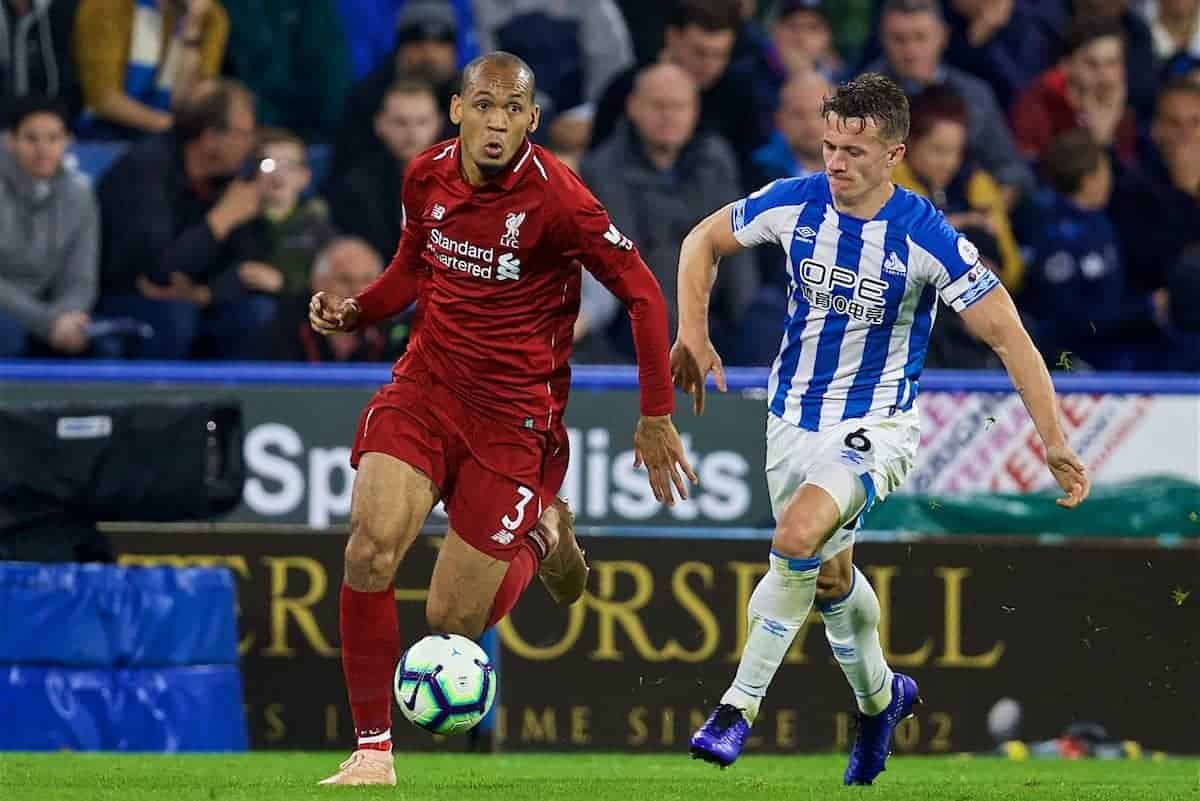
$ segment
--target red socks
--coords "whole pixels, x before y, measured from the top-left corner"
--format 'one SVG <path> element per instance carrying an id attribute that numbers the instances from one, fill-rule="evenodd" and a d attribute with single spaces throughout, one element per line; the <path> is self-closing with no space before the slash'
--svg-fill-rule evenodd
<path id="1" fill-rule="evenodd" d="M 540 560 L 533 544 L 527 540 L 511 562 L 494 599 L 491 613 L 487 624 L 489 628 L 505 617 L 511 610 L 530 583 L 540 564 Z"/>
<path id="2" fill-rule="evenodd" d="M 390 732 L 393 677 L 400 651 L 400 641 L 394 592 L 392 588 L 376 592 L 358 592 L 343 584 L 340 593 L 339 623 L 343 669 L 359 748 L 391 750 Z"/>
<path id="3" fill-rule="evenodd" d="M 392 680 L 400 652 L 400 640 L 393 588 L 375 592 L 358 592 L 343 584 L 340 593 L 339 621 L 342 663 L 359 749 L 391 750 L 391 735 Z M 525 543 L 511 562 L 494 599 L 488 628 L 502 619 L 510 612 L 537 572 L 540 562 L 533 543 Z"/>

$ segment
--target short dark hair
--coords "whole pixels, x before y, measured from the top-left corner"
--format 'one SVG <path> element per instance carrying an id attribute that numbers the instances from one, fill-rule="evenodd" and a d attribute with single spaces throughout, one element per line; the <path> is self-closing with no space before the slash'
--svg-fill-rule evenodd
<path id="1" fill-rule="evenodd" d="M 881 139 L 892 142 L 903 142 L 908 138 L 910 123 L 908 99 L 899 86 L 891 79 L 879 73 L 868 72 L 837 86 L 832 96 L 826 98 L 822 106 L 822 115 L 826 117 L 833 113 L 844 119 L 860 119 L 875 122 L 879 129 Z"/>
<path id="2" fill-rule="evenodd" d="M 409 96 L 427 96 L 433 100 L 435 106 L 439 105 L 439 100 L 435 89 L 432 84 L 425 80 L 411 77 L 404 77 L 398 79 L 389 85 L 383 96 L 383 101 L 394 95 Z M 380 103 L 380 110 L 385 103 Z"/>
<path id="3" fill-rule="evenodd" d="M 885 0 L 880 10 L 879 20 L 891 13 L 913 14 L 918 13 L 927 13 L 935 16 L 940 20 L 945 19 L 941 3 L 937 0 Z"/>
<path id="4" fill-rule="evenodd" d="M 55 99 L 39 95 L 26 95 L 12 101 L 4 121 L 6 129 L 13 132 L 17 131 L 31 116 L 38 114 L 48 114 L 59 118 L 65 127 L 69 128 L 69 119 L 65 107 Z"/>
<path id="5" fill-rule="evenodd" d="M 1200 84 L 1194 79 L 1183 76 L 1179 76 L 1170 80 L 1160 88 L 1156 98 L 1156 115 L 1165 98 L 1174 94 L 1185 94 L 1200 100 Z"/>
<path id="6" fill-rule="evenodd" d="M 966 128 L 968 124 L 968 108 L 962 97 L 948 86 L 935 84 L 928 87 L 912 99 L 910 107 L 910 127 L 908 141 L 916 141 L 927 135 L 937 123 L 945 121 L 958 124 Z"/>
<path id="7" fill-rule="evenodd" d="M 1077 17 L 1071 21 L 1064 36 L 1062 57 L 1067 58 L 1096 41 L 1103 38 L 1114 37 L 1124 44 L 1125 40 L 1125 34 L 1119 19 L 1090 16 Z"/>
<path id="8" fill-rule="evenodd" d="M 677 0 L 667 20 L 667 26 L 678 30 L 691 26 L 698 27 L 708 32 L 717 32 L 727 30 L 737 32 L 742 24 L 739 0 Z"/>
<path id="9" fill-rule="evenodd" d="M 536 97 L 536 80 L 534 72 L 527 62 L 515 54 L 504 51 L 494 51 L 476 57 L 464 67 L 461 76 L 461 92 L 465 92 L 480 70 L 489 66 L 514 69 L 527 74 L 530 82 L 530 97 Z"/>
<path id="10" fill-rule="evenodd" d="M 1104 148 L 1097 143 L 1086 129 L 1077 128 L 1058 135 L 1052 140 L 1043 153 L 1041 158 L 1043 174 L 1051 187 L 1060 194 L 1069 197 L 1075 195 L 1082 187 L 1083 181 L 1099 167 L 1102 159 L 1107 157 Z"/>
<path id="11" fill-rule="evenodd" d="M 193 141 L 209 130 L 228 130 L 231 112 L 236 102 L 245 102 L 253 109 L 254 95 L 243 83 L 232 79 L 221 78 L 205 81 L 191 90 L 191 94 L 178 102 L 174 111 L 174 130 L 180 141 L 186 143 Z"/>

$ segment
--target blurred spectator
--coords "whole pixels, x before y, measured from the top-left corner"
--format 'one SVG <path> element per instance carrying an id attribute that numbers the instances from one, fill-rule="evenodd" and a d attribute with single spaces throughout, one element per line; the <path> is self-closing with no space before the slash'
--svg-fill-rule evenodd
<path id="1" fill-rule="evenodd" d="M 448 119 L 449 100 L 458 87 L 457 43 L 460 36 L 455 10 L 440 0 L 408 0 L 398 18 L 395 50 L 391 57 L 353 88 L 348 98 L 336 140 L 330 179 L 344 174 L 360 160 L 384 150 L 385 146 L 375 132 L 374 122 L 389 88 L 398 80 L 417 79 L 430 83 L 437 93 L 444 135 L 453 136 L 455 132 Z"/>
<path id="2" fill-rule="evenodd" d="M 1083 129 L 1074 129 L 1055 138 L 1046 149 L 1043 160 L 1050 187 L 1035 198 L 1036 222 L 1029 244 L 1030 264 L 1027 287 L 1021 299 L 1023 308 L 1036 319 L 1033 335 L 1051 364 L 1065 351 L 1074 354 L 1095 368 L 1113 370 L 1152 369 L 1161 365 L 1162 346 L 1154 320 L 1163 318 L 1166 310 L 1166 293 L 1162 289 L 1152 294 L 1129 290 L 1119 257 L 1116 233 L 1104 211 L 1112 189 L 1111 163 L 1102 147 Z"/>
<path id="3" fill-rule="evenodd" d="M 968 110 L 963 99 L 947 87 L 934 85 L 920 94 L 912 101 L 910 130 L 906 155 L 892 175 L 896 183 L 931 200 L 936 207 L 945 214 L 948 222 L 974 239 L 978 230 L 982 230 L 995 239 L 999 256 L 996 272 L 1010 292 L 1017 292 L 1023 276 L 1024 266 L 1018 246 L 1013 234 L 1005 201 L 999 187 L 989 174 L 966 160 Z"/>
<path id="4" fill-rule="evenodd" d="M 710 212 L 738 198 L 740 184 L 735 161 L 726 143 L 714 135 L 697 131 L 700 102 L 696 85 L 685 70 L 673 64 L 659 64 L 643 68 L 628 99 L 627 120 L 606 143 L 583 159 L 582 177 L 609 212 L 617 228 L 635 242 L 663 288 L 669 306 L 672 330 L 675 324 L 677 264 L 680 245 L 690 229 Z M 740 323 L 757 290 L 757 275 L 749 252 L 723 258 L 714 292 L 714 339 L 729 363 L 745 363 L 743 354 L 758 344 L 741 338 Z M 633 358 L 633 344 L 624 318 L 610 327 L 620 305 L 588 275 L 584 277 L 589 286 L 576 330 L 576 339 L 609 329 L 617 350 L 626 359 Z M 779 321 L 775 319 L 769 347 L 777 346 Z"/>
<path id="5" fill-rule="evenodd" d="M 308 320 L 310 296 L 308 292 L 283 298 L 277 317 L 264 332 L 255 350 L 255 357 L 259 359 L 316 363 L 390 361 L 398 358 L 406 346 L 410 325 L 405 315 L 382 322 L 377 326 L 349 333 L 339 333 L 326 337 L 313 331 Z M 313 292 L 324 291 L 346 297 L 356 295 L 368 286 L 382 271 L 383 263 L 373 249 L 364 241 L 351 237 L 339 237 L 327 244 L 318 254 L 313 264 L 310 282 Z"/>
<path id="6" fill-rule="evenodd" d="M 7 0 L 0 4 L 0 108 L 7 106 L 15 98 L 26 96 L 43 97 L 58 101 L 71 121 L 79 112 L 82 104 L 72 49 L 72 37 L 79 0 Z"/>
<path id="7" fill-rule="evenodd" d="M 318 196 L 302 199 L 313 178 L 307 164 L 305 143 L 292 132 L 281 129 L 266 129 L 260 133 L 256 156 L 258 189 L 261 201 L 259 215 L 250 225 L 254 240 L 252 258 L 237 266 L 242 285 L 256 291 L 269 294 L 308 293 L 311 268 L 317 253 L 335 234 L 325 202 Z"/>
<path id="8" fill-rule="evenodd" d="M 939 300 L 936 320 L 928 343 L 925 361 L 925 368 L 948 369 L 1003 369 L 1003 364 L 990 347 L 967 329 L 960 316 Z M 979 252 L 980 261 L 989 269 L 999 274 L 1000 251 L 997 239 L 985 230 L 976 228 L 970 231 L 969 239 Z"/>
<path id="9" fill-rule="evenodd" d="M 1012 107 L 1012 125 L 1019 146 L 1026 157 L 1036 161 L 1051 140 L 1060 134 L 1078 127 L 1086 128 L 1097 143 L 1112 150 L 1121 161 L 1132 162 L 1136 156 L 1136 118 L 1127 101 L 1123 52 L 1123 33 L 1117 21 L 1103 18 L 1081 18 L 1074 22 L 1068 33 L 1061 63 L 1042 74 Z"/>
<path id="10" fill-rule="evenodd" d="M 537 77 L 537 101 L 542 109 L 542 124 L 548 135 L 548 141 L 570 151 L 585 147 L 591 136 L 591 121 L 596 102 L 615 76 L 634 64 L 631 35 L 614 0 L 475 0 L 476 22 L 482 51 L 503 50 L 519 56 L 529 63 Z"/>
<path id="11" fill-rule="evenodd" d="M 1052 66 L 1057 55 L 1058 38 L 1041 14 L 1015 0 L 950 0 L 945 10 L 950 32 L 950 38 L 945 57 L 946 62 L 985 80 L 992 90 L 1002 108 L 1008 108 L 1019 93 L 1025 90 L 1040 73 Z"/>
<path id="12" fill-rule="evenodd" d="M 116 138 L 135 137 L 144 132 L 162 132 L 172 125 L 171 106 L 174 97 L 184 97 L 199 80 L 218 76 L 229 32 L 229 19 L 218 0 L 85 0 L 79 5 L 74 34 L 74 51 L 81 81 L 85 111 L 79 127 L 82 136 Z"/>
<path id="13" fill-rule="evenodd" d="M 1122 170 L 1109 209 L 1121 240 L 1128 279 L 1141 292 L 1151 292 L 1166 285 L 1168 272 L 1181 253 L 1200 240 L 1200 87 L 1184 79 L 1163 87 L 1150 131 L 1150 144 L 1141 160 L 1141 170 Z"/>
<path id="14" fill-rule="evenodd" d="M 1116 22 L 1123 33 L 1124 47 L 1125 84 L 1127 88 L 1129 105 L 1133 107 L 1139 120 L 1147 121 L 1153 112 L 1158 85 L 1158 64 L 1154 51 L 1153 36 L 1143 18 L 1130 8 L 1130 0 L 1076 0 L 1074 9 L 1076 19 L 1110 20 Z"/>
<path id="15" fill-rule="evenodd" d="M 342 29 L 346 35 L 352 82 L 357 82 L 378 66 L 391 52 L 395 45 L 395 23 L 398 12 L 398 0 L 336 0 Z"/>
<path id="16" fill-rule="evenodd" d="M 396 45 L 396 22 L 398 14 L 405 4 L 405 0 L 337 0 L 343 29 L 347 34 L 351 59 L 353 80 L 358 81 L 379 66 L 393 51 Z M 474 33 L 474 13 L 471 0 L 449 0 L 458 21 L 458 29 L 462 32 L 458 44 L 458 66 L 463 66 L 479 54 L 478 40 Z"/>
<path id="17" fill-rule="evenodd" d="M 834 35 L 834 48 L 845 60 L 848 66 L 861 63 L 863 59 L 863 51 L 872 31 L 874 0 L 837 0 L 827 5 L 827 16 Z"/>
<path id="18" fill-rule="evenodd" d="M 228 13 L 231 27 L 223 74 L 241 81 L 254 93 L 257 100 L 256 115 L 260 124 L 290 128 L 307 141 L 330 141 L 336 131 L 351 83 L 349 56 L 345 35 L 333 0 L 222 0 Z"/>
<path id="19" fill-rule="evenodd" d="M 384 98 L 382 107 L 375 117 L 375 133 L 384 143 L 385 149 L 370 155 L 332 183 L 328 194 L 335 223 L 340 231 L 362 238 L 374 248 L 381 259 L 389 259 L 396 249 L 402 221 L 400 199 L 403 178 L 407 162 L 438 140 L 442 116 L 432 88 L 425 82 L 405 79 L 393 85 Z"/>
<path id="20" fill-rule="evenodd" d="M 728 67 L 724 79 L 740 87 L 743 98 L 742 116 L 746 118 L 752 115 L 764 141 L 773 126 L 773 116 L 778 103 L 778 94 L 788 76 L 767 28 L 759 18 L 758 11 L 760 5 L 767 5 L 756 0 L 739 0 L 741 23 L 737 31 Z M 750 152 L 739 152 L 744 169 Z"/>
<path id="21" fill-rule="evenodd" d="M 248 223 L 260 213 L 260 189 L 254 180 L 233 177 L 246 163 L 255 143 L 254 96 L 234 81 L 205 81 L 180 103 L 172 131 L 136 143 L 100 180 L 97 191 L 102 213 L 102 296 L 96 313 L 137 319 L 154 327 L 154 338 L 128 349 L 120 340 L 104 340 L 104 356 L 177 359 L 187 356 L 198 336 L 210 341 L 216 354 L 234 356 L 273 312 L 275 302 L 272 296 L 248 291 L 238 275 L 237 265 L 254 257 L 254 240 Z"/>
<path id="22" fill-rule="evenodd" d="M 64 170 L 62 162 L 69 139 L 65 112 L 51 101 L 30 97 L 20 100 L 9 124 L 7 146 L 0 150 L 0 357 L 9 358 L 35 353 L 78 354 L 88 349 L 89 313 L 96 296 L 98 280 L 99 218 L 93 194 L 80 177 Z"/>
<path id="23" fill-rule="evenodd" d="M 788 77 L 815 69 L 831 80 L 839 80 L 845 69 L 845 65 L 836 48 L 830 21 L 830 7 L 835 4 L 827 0 L 781 0 L 770 28 L 771 40 Z"/>
<path id="24" fill-rule="evenodd" d="M 701 92 L 700 128 L 722 135 L 740 157 L 748 159 L 751 152 L 765 141 L 769 133 L 766 121 L 758 120 L 751 92 L 728 70 L 735 40 L 742 24 L 739 4 L 734 0 L 679 0 L 664 32 L 664 45 L 656 60 L 676 65 L 688 73 Z M 605 91 L 597 107 L 591 139 L 593 147 L 605 142 L 614 132 L 623 114 L 636 76 L 644 64 L 619 74 Z"/>
<path id="25" fill-rule="evenodd" d="M 1002 113 L 990 88 L 980 79 L 941 61 L 948 39 L 948 32 L 938 0 L 886 0 L 881 10 L 880 35 L 884 56 L 867 70 L 882 72 L 897 80 L 911 98 L 930 85 L 945 85 L 962 97 L 968 107 L 968 159 L 985 169 L 1006 189 L 1006 200 L 1010 206 L 1018 195 L 1027 194 L 1034 188 L 1034 177 L 1027 163 L 1020 158 Z"/>
<path id="26" fill-rule="evenodd" d="M 821 112 L 825 97 L 832 92 L 832 85 L 826 77 L 814 70 L 793 75 L 781 92 L 779 106 L 775 116 L 775 130 L 770 140 L 753 153 L 753 162 L 756 174 L 752 182 L 759 186 L 777 178 L 800 177 L 824 170 L 822 147 L 825 122 Z"/>
<path id="27" fill-rule="evenodd" d="M 1173 268 L 1169 277 L 1169 318 L 1171 330 L 1172 347 L 1167 360 L 1167 369 L 1178 371 L 1200 372 L 1200 305 L 1195 302 L 1200 296 L 1200 249 L 1193 247 L 1184 253 Z"/>
<path id="28" fill-rule="evenodd" d="M 1152 34 L 1155 54 L 1158 59 L 1165 62 L 1180 52 L 1196 57 L 1200 57 L 1200 0 L 1155 0 L 1142 7 L 1142 15 Z"/>
<path id="29" fill-rule="evenodd" d="M 1162 83 L 1168 83 L 1178 78 L 1185 78 L 1194 82 L 1200 82 L 1200 56 L 1193 55 L 1187 52 L 1182 51 L 1177 53 L 1163 64 L 1161 72 Z"/>
<path id="30" fill-rule="evenodd" d="M 615 0 L 630 32 L 636 62 L 640 64 L 648 63 L 656 59 L 663 46 L 663 35 L 667 22 L 673 11 L 673 2 L 661 2 L 649 3 L 644 0 Z"/>

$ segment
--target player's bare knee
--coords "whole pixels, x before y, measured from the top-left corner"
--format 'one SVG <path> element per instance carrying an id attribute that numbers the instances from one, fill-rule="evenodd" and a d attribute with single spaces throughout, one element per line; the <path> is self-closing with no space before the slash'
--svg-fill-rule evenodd
<path id="1" fill-rule="evenodd" d="M 793 504 L 785 512 L 776 527 L 773 540 L 773 549 L 784 556 L 791 558 L 810 558 L 816 555 L 827 538 L 829 533 L 827 525 L 803 505 Z"/>
<path id="2" fill-rule="evenodd" d="M 374 526 L 360 519 L 351 521 L 351 529 L 345 552 L 345 582 L 354 590 L 368 592 L 380 591 L 390 586 L 393 580 L 397 564 L 396 548 Z"/>
<path id="3" fill-rule="evenodd" d="M 773 550 L 788 558 L 810 558 L 816 555 L 822 544 L 822 536 L 813 528 L 796 523 L 777 525 L 773 539 Z"/>
<path id="4" fill-rule="evenodd" d="M 443 634 L 457 634 L 474 640 L 481 634 L 486 622 L 481 615 L 472 614 L 461 609 L 457 609 L 445 599 L 440 598 L 430 594 L 427 600 L 426 609 L 427 624 L 431 632 Z"/>

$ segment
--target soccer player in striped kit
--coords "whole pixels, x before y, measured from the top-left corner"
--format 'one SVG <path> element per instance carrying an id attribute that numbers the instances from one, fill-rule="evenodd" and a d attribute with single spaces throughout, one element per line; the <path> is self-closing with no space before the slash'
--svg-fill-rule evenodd
<path id="1" fill-rule="evenodd" d="M 961 316 L 968 329 L 996 351 L 1021 395 L 1045 447 L 1047 465 L 1065 494 L 1057 503 L 1071 509 L 1087 498 L 1089 481 L 1084 467 L 1063 436 L 1048 370 L 1021 323 L 1009 295 L 970 243 L 925 199 L 892 184 L 891 171 L 902 160 L 910 121 L 904 91 L 883 75 L 866 74 L 838 87 L 824 104 L 823 173 L 775 182 L 705 218 L 687 237 L 679 253 L 679 333 L 671 354 L 674 383 L 693 396 L 696 414 L 702 413 L 706 378 L 710 372 L 724 391 L 722 364 L 708 336 L 707 308 L 720 257 L 771 241 L 785 248 L 791 284 L 787 323 L 769 381 L 766 472 L 776 523 L 768 569 L 749 600 L 750 630 L 733 683 L 689 745 L 692 755 L 725 767 L 740 755 L 769 684 L 815 602 L 824 623 L 829 644 L 854 692 L 860 721 L 844 782 L 870 785 L 884 768 L 893 731 L 919 701 L 917 682 L 888 668 L 879 642 L 879 602 L 866 577 L 852 565 L 853 534 L 871 505 L 896 489 L 911 470 L 919 441 L 917 387 L 939 298 Z"/>

